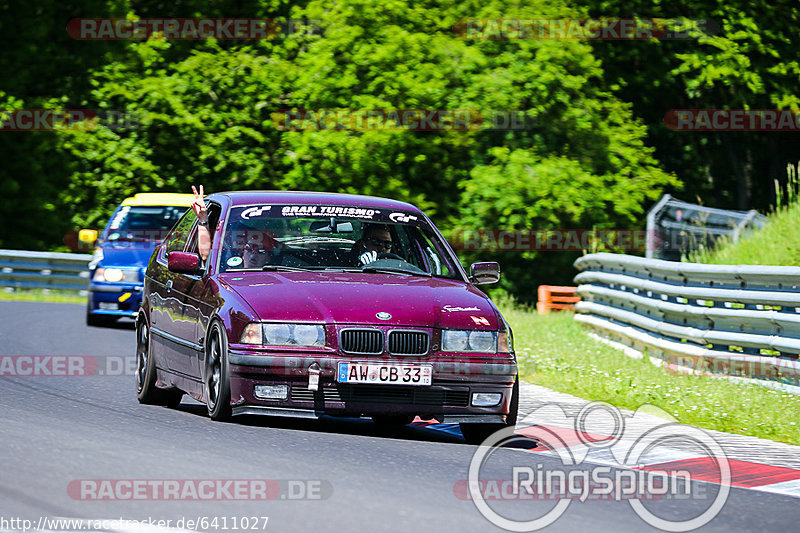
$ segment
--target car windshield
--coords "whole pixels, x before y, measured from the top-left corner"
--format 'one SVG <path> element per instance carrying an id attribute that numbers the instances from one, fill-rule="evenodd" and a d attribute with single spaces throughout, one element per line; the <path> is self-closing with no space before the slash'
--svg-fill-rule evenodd
<path id="1" fill-rule="evenodd" d="M 123 240 L 135 240 L 160 241 L 186 211 L 188 207 L 170 206 L 121 206 L 114 214 L 109 223 L 106 233 L 106 240 L 110 241 Z"/>
<path id="2" fill-rule="evenodd" d="M 221 271 L 236 272 L 258 271 L 335 270 L 410 276 L 428 276 L 462 279 L 445 245 L 424 219 L 410 212 L 389 211 L 362 207 L 306 205 L 261 205 L 232 208 L 222 238 Z"/>

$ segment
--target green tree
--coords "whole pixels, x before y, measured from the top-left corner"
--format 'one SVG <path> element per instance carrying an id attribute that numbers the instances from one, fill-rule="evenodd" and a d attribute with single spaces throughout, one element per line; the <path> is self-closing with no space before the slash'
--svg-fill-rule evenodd
<path id="1" fill-rule="evenodd" d="M 644 206 L 666 186 L 678 186 L 677 178 L 662 171 L 643 141 L 645 131 L 627 105 L 603 87 L 601 66 L 588 44 L 575 41 L 518 41 L 464 40 L 452 28 L 465 17 L 548 17 L 581 16 L 582 12 L 558 3 L 537 1 L 522 7 L 510 2 L 470 3 L 443 8 L 430 1 L 414 4 L 360 0 L 344 4 L 318 0 L 294 9 L 290 16 L 321 22 L 324 33 L 251 43 L 176 43 L 154 40 L 129 45 L 125 56 L 92 74 L 91 100 L 98 109 L 123 109 L 138 118 L 138 127 L 125 130 L 99 129 L 61 135 L 61 149 L 72 155 L 76 169 L 62 197 L 77 224 L 98 224 L 122 197 L 140 190 L 187 190 L 190 183 L 204 183 L 207 189 L 276 188 L 295 190 L 327 190 L 380 195 L 410 201 L 425 209 L 448 234 L 467 227 L 494 228 L 641 227 Z M 283 130 L 280 109 L 429 110 L 520 111 L 526 118 L 524 129 L 457 131 L 394 131 Z M 550 257 L 517 254 L 504 259 L 505 290 L 530 296 L 537 280 L 560 282 L 571 277 L 569 253 Z"/>
<path id="2" fill-rule="evenodd" d="M 635 113 L 648 125 L 648 143 L 657 148 L 655 153 L 666 169 L 678 173 L 684 181 L 686 198 L 722 208 L 767 209 L 774 201 L 773 179 L 784 179 L 783 170 L 788 163 L 795 161 L 800 150 L 800 136 L 791 132 L 763 132 L 735 133 L 672 131 L 664 125 L 664 115 L 671 109 L 775 109 L 800 110 L 798 88 L 800 69 L 796 53 L 800 35 L 800 16 L 795 3 L 783 0 L 766 2 L 699 0 L 658 3 L 635 1 L 600 0 L 580 3 L 595 17 L 686 18 L 706 22 L 688 39 L 640 41 L 591 41 L 594 53 L 603 63 L 605 85 L 622 99 L 633 104 Z"/>

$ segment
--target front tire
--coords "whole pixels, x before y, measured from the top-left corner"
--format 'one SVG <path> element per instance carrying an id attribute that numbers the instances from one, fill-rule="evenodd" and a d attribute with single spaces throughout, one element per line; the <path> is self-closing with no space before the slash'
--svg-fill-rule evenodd
<path id="1" fill-rule="evenodd" d="M 215 421 L 225 421 L 230 419 L 232 412 L 230 402 L 231 395 L 227 349 L 227 337 L 223 328 L 218 322 L 214 322 L 209 330 L 208 341 L 206 349 L 206 369 L 204 381 L 205 394 L 208 413 L 210 418 Z"/>
<path id="2" fill-rule="evenodd" d="M 468 443 L 473 444 L 479 444 L 495 432 L 508 427 L 512 427 L 516 426 L 518 414 L 519 398 L 519 378 L 517 375 L 512 391 L 511 402 L 510 400 L 509 411 L 504 424 L 481 423 L 470 424 L 466 423 L 459 424 L 463 436 Z"/>

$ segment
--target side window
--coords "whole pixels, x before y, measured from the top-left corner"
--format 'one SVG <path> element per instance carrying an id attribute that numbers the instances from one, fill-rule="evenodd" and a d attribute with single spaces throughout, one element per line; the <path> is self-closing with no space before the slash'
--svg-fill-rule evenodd
<path id="1" fill-rule="evenodd" d="M 165 248 L 168 253 L 174 251 L 183 251 L 190 234 L 192 227 L 196 220 L 196 215 L 192 209 L 189 209 L 171 231 L 166 240 L 166 244 Z"/>
<path id="2" fill-rule="evenodd" d="M 212 246 L 215 238 L 214 232 L 222 208 L 218 204 L 209 203 L 207 207 L 208 209 L 208 227 L 210 232 L 211 232 Z M 185 247 L 185 251 L 189 252 L 198 253 L 198 232 L 197 230 L 198 226 L 193 224 L 190 229 L 191 229 L 190 237 Z M 195 215 L 193 220 L 197 220 Z M 192 216 L 194 213 L 192 209 Z"/>

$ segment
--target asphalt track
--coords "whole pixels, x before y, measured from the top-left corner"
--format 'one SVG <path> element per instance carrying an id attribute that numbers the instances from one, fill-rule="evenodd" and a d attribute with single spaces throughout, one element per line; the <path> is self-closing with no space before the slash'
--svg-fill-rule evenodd
<path id="1" fill-rule="evenodd" d="M 471 501 L 459 498 L 453 488 L 466 477 L 475 446 L 468 445 L 456 434 L 411 426 L 387 430 L 368 421 L 327 419 L 316 421 L 252 417 L 235 419 L 234 423 L 214 423 L 205 416 L 204 407 L 186 399 L 178 409 L 139 405 L 136 399 L 133 375 L 119 364 L 125 358 L 133 361 L 134 333 L 130 328 L 104 329 L 86 327 L 81 305 L 1 301 L 0 306 L 0 356 L 89 356 L 98 363 L 98 371 L 86 376 L 0 376 L 0 531 L 22 531 L 12 519 L 28 519 L 37 527 L 41 517 L 71 517 L 88 519 L 171 520 L 170 527 L 214 531 L 245 531 L 243 518 L 248 518 L 247 531 L 462 532 L 503 531 L 480 515 Z M 268 501 L 190 500 L 96 500 L 69 489 L 81 480 L 253 480 L 276 480 L 282 491 Z M 719 516 L 698 531 L 797 531 L 800 514 L 797 498 L 734 487 Z M 547 531 L 611 531 L 618 533 L 654 530 L 623 501 L 574 502 Z M 506 448 L 494 455 L 483 478 L 508 478 L 512 465 L 558 468 L 554 457 Z M 666 518 L 685 519 L 704 511 L 704 502 L 693 499 L 664 499 L 647 503 L 650 510 Z M 531 519 L 553 506 L 552 502 L 503 502 L 496 507 L 509 516 Z M 186 527 L 186 521 L 206 517 L 208 527 Z M 313 490 L 311 498 L 300 498 L 298 486 Z M 297 492 L 289 493 L 288 479 Z M 715 490 L 707 486 L 697 494 Z"/>

